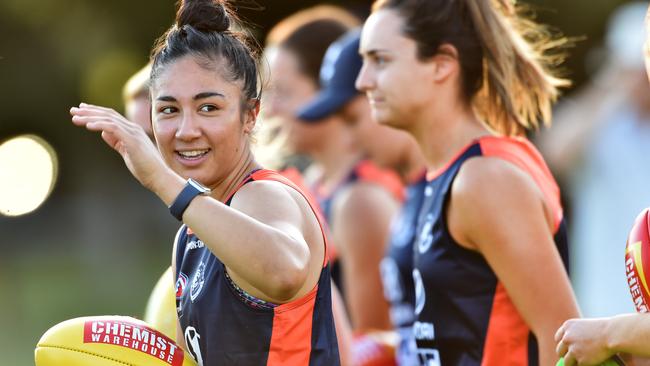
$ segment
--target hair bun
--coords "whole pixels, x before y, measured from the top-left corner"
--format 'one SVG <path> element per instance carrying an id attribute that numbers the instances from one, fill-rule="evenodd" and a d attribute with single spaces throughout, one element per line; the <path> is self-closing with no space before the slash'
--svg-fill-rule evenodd
<path id="1" fill-rule="evenodd" d="M 176 17 L 176 23 L 179 28 L 183 28 L 186 24 L 200 31 L 209 31 L 224 32 L 230 28 L 230 18 L 225 5 L 225 1 L 215 0 L 181 0 L 179 8 Z"/>

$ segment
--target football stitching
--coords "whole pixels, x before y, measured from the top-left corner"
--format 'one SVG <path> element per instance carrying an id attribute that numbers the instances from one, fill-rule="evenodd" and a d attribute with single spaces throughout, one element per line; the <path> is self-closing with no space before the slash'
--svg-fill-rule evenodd
<path id="1" fill-rule="evenodd" d="M 38 348 L 51 348 L 67 350 L 75 352 L 83 353 L 91 355 L 102 358 L 122 364 L 128 366 L 135 366 L 135 364 L 127 363 L 110 357 L 86 351 L 76 349 L 67 347 L 50 345 L 38 345 Z"/>

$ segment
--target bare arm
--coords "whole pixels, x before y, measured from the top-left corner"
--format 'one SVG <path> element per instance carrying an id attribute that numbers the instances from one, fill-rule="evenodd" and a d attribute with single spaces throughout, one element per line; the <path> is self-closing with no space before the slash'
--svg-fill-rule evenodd
<path id="1" fill-rule="evenodd" d="M 227 267 L 234 281 L 246 291 L 265 300 L 277 303 L 283 303 L 307 293 L 317 282 L 324 252 L 322 240 L 316 219 L 304 199 L 296 192 L 278 182 L 253 182 L 243 187 L 236 195 L 230 207 L 211 197 L 203 196 L 195 198 L 184 213 L 183 220 L 202 240 L 205 244 Z M 156 193 L 168 207 L 185 185 L 185 180 L 166 166 L 157 150 L 140 126 L 127 120 L 112 109 L 89 105 L 82 105 L 71 110 L 74 123 L 94 131 L 101 131 L 103 140 L 121 155 L 132 174 L 147 188 Z"/>
<path id="2" fill-rule="evenodd" d="M 398 208 L 397 202 L 383 188 L 371 183 L 357 183 L 341 194 L 334 204 L 332 231 L 336 241 L 339 245 L 343 269 L 346 298 L 354 331 L 361 332 L 391 329 L 389 317 L 389 307 L 383 296 L 383 288 L 379 268 L 379 264 L 384 255 L 389 232 L 390 223 Z"/>
<path id="3" fill-rule="evenodd" d="M 308 293 L 315 285 L 318 280 L 324 255 L 324 248 L 319 227 L 313 214 L 302 197 L 297 197 L 298 193 L 278 182 L 259 181 L 249 183 L 242 187 L 234 197 L 230 207 L 209 197 L 201 197 L 193 200 L 183 216 L 184 221 L 206 245 L 227 267 L 230 275 L 237 284 L 252 295 L 277 303 L 284 303 Z"/>
<path id="4" fill-rule="evenodd" d="M 621 353 L 642 357 L 650 357 L 650 314 L 625 314 L 607 318 L 583 319 L 572 319 L 565 322 L 556 332 L 557 350 L 559 356 L 565 356 L 565 366 L 593 364 L 597 364 L 616 354 Z"/>
<path id="5" fill-rule="evenodd" d="M 339 291 L 334 282 L 331 282 L 332 296 L 332 309 L 336 330 L 341 366 L 350 366 L 351 357 L 350 348 L 353 336 L 351 326 L 347 317 L 346 310 Z"/>
<path id="6" fill-rule="evenodd" d="M 552 223 L 545 208 L 541 194 L 530 177 L 512 165 L 502 160 L 493 158 L 475 158 L 464 164 L 453 185 L 448 213 L 450 232 L 459 243 L 482 254 L 499 279 L 519 313 L 535 335 L 538 342 L 540 365 L 553 365 L 556 360 L 554 337 L 555 330 L 567 319 L 580 315 L 569 280 L 553 240 Z"/>

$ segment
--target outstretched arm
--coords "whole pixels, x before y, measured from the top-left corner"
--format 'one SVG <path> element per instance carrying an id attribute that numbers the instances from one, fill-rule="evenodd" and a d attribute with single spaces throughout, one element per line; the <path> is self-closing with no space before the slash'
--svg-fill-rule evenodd
<path id="1" fill-rule="evenodd" d="M 643 357 L 650 357 L 650 314 L 633 313 L 620 315 L 608 318 L 580 319 L 572 319 L 565 322 L 558 330 L 555 337 L 557 344 L 557 354 L 564 357 L 566 366 L 599 364 L 615 354 L 622 353 Z"/>
<path id="2" fill-rule="evenodd" d="M 324 252 L 322 240 L 316 219 L 303 198 L 289 188 L 277 182 L 253 182 L 245 186 L 236 194 L 230 207 L 211 197 L 201 196 L 194 199 L 184 213 L 183 220 L 202 240 L 209 249 L 227 266 L 233 280 L 246 291 L 265 300 L 277 303 L 284 303 L 307 293 L 317 283 Z M 112 109 L 83 104 L 78 108 L 72 108 L 73 122 L 92 131 L 100 131 L 105 142 L 122 156 L 127 167 L 138 181 L 159 196 L 168 207 L 185 185 L 185 180 L 166 165 L 159 153 L 140 126 L 127 120 Z"/>

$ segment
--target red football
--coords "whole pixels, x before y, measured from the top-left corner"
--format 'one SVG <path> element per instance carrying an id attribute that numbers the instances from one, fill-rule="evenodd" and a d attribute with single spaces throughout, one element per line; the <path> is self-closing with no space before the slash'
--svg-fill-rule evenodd
<path id="1" fill-rule="evenodd" d="M 645 313 L 649 311 L 650 307 L 650 212 L 650 208 L 646 208 L 637 217 L 629 234 L 626 246 L 625 264 L 627 280 L 634 304 L 638 312 Z"/>

